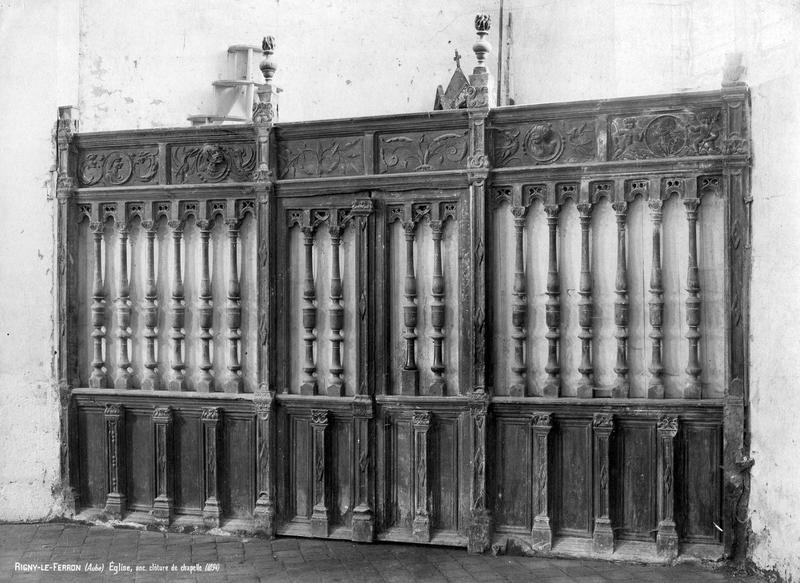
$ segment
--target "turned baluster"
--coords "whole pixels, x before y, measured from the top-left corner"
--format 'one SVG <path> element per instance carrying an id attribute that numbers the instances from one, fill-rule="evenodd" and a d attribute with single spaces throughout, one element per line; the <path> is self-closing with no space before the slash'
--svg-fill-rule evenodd
<path id="1" fill-rule="evenodd" d="M 515 260 L 513 289 L 512 293 L 513 297 L 511 320 L 512 330 L 511 336 L 514 343 L 513 359 L 511 365 L 512 379 L 509 393 L 513 396 L 524 396 L 526 391 L 526 380 L 525 343 L 527 336 L 527 293 L 524 266 L 524 256 L 523 237 L 527 207 L 514 207 L 511 209 L 514 217 L 515 241 Z"/>
<path id="2" fill-rule="evenodd" d="M 171 331 L 170 335 L 172 352 L 170 377 L 168 381 L 168 389 L 174 391 L 181 391 L 186 389 L 184 373 L 185 365 L 183 361 L 182 350 L 185 337 L 184 329 L 185 321 L 184 288 L 182 277 L 181 258 L 181 240 L 183 232 L 183 222 L 176 220 L 171 220 L 167 223 L 171 230 L 173 245 L 173 285 L 171 297 Z"/>
<path id="3" fill-rule="evenodd" d="M 305 258 L 303 289 L 304 306 L 302 310 L 302 316 L 304 332 L 303 338 L 304 346 L 304 363 L 302 369 L 303 374 L 300 387 L 301 394 L 312 395 L 317 393 L 316 367 L 314 359 L 314 345 L 316 338 L 314 331 L 317 317 L 315 303 L 316 296 L 313 273 L 312 259 L 312 249 L 315 229 L 311 226 L 303 226 L 302 231 L 304 236 Z"/>
<path id="4" fill-rule="evenodd" d="M 559 342 L 560 338 L 560 288 L 557 259 L 557 234 L 559 209 L 558 205 L 547 205 L 545 209 L 549 232 L 549 240 L 548 269 L 546 289 L 547 298 L 546 303 L 546 325 L 548 329 L 546 337 L 548 341 L 548 360 L 545 368 L 548 378 L 544 390 L 544 396 L 559 397 L 560 387 Z"/>
<path id="5" fill-rule="evenodd" d="M 589 234 L 592 208 L 590 204 L 577 204 L 581 231 L 581 267 L 579 285 L 579 299 L 578 303 L 580 331 L 578 335 L 581 342 L 581 361 L 578 369 L 581 377 L 577 391 L 577 396 L 581 398 L 589 398 L 593 396 L 594 391 L 593 370 L 591 348 L 593 334 L 592 323 L 593 313 L 592 290 L 592 277 L 590 269 L 590 239 Z"/>
<path id="6" fill-rule="evenodd" d="M 91 335 L 93 340 L 93 349 L 92 370 L 89 382 L 89 388 L 105 388 L 106 384 L 105 362 L 103 356 L 103 347 L 105 335 L 105 293 L 102 276 L 102 251 L 104 224 L 98 221 L 89 223 L 94 239 L 94 265 L 91 309 L 93 330 Z"/>
<path id="7" fill-rule="evenodd" d="M 617 232 L 617 263 L 615 287 L 616 298 L 615 307 L 615 318 L 617 346 L 616 364 L 614 370 L 617 376 L 616 382 L 611 395 L 617 398 L 627 398 L 629 394 L 629 387 L 627 349 L 629 314 L 629 302 L 627 282 L 626 226 L 627 202 L 613 202 L 613 208 L 616 214 Z"/>
<path id="8" fill-rule="evenodd" d="M 443 341 L 445 336 L 443 330 L 444 325 L 445 309 L 443 300 L 445 292 L 441 253 L 441 243 L 443 235 L 443 225 L 441 220 L 434 220 L 430 221 L 434 248 L 434 260 L 432 284 L 431 323 L 433 330 L 431 336 L 433 344 L 433 358 L 431 367 L 434 377 L 430 385 L 429 395 L 443 396 L 445 392 L 445 380 L 443 376 L 445 369 L 443 362 Z"/>
<path id="9" fill-rule="evenodd" d="M 146 221 L 141 224 L 145 228 L 146 242 L 146 276 L 144 288 L 144 299 L 142 305 L 142 311 L 145 329 L 144 333 L 145 343 L 145 360 L 144 364 L 145 370 L 141 385 L 143 390 L 158 390 L 160 386 L 160 380 L 157 373 L 156 340 L 158 336 L 156 329 L 158 320 L 157 293 L 155 274 L 155 254 L 154 250 L 156 233 L 157 230 L 153 221 Z"/>
<path id="10" fill-rule="evenodd" d="M 417 283 L 414 265 L 414 241 L 416 221 L 410 220 L 403 223 L 406 243 L 406 273 L 404 281 L 404 288 L 405 304 L 403 308 L 404 325 L 406 329 L 403 335 L 406 345 L 406 357 L 404 366 L 401 372 L 401 394 L 418 395 L 418 372 L 416 360 L 416 341 L 418 337 L 416 331 L 418 314 L 417 297 Z"/>
<path id="11" fill-rule="evenodd" d="M 127 271 L 128 267 L 127 255 L 128 237 L 128 230 L 125 222 L 116 223 L 119 238 L 118 261 L 118 296 L 116 300 L 117 329 L 116 336 L 118 340 L 118 360 L 117 364 L 118 372 L 114 382 L 115 389 L 131 389 L 133 379 L 130 373 L 130 365 L 128 343 L 131 336 L 130 325 L 131 311 L 129 297 L 130 289 Z"/>
<path id="12" fill-rule="evenodd" d="M 652 341 L 651 363 L 649 369 L 651 377 L 648 387 L 648 398 L 664 398 L 663 376 L 664 368 L 662 361 L 663 321 L 663 308 L 664 304 L 661 256 L 661 226 L 663 213 L 662 208 L 663 204 L 661 200 L 650 200 L 649 207 L 651 212 L 652 228 L 652 261 L 650 279 L 649 319 L 651 327 L 650 337 Z"/>
<path id="13" fill-rule="evenodd" d="M 686 370 L 689 377 L 684 396 L 686 398 L 700 398 L 701 394 L 700 375 L 702 371 L 699 359 L 699 345 L 700 333 L 698 329 L 700 322 L 700 310 L 701 306 L 699 274 L 697 256 L 697 237 L 696 228 L 700 199 L 686 199 L 684 202 L 686 209 L 689 228 L 689 242 L 687 288 L 688 296 L 686 302 L 689 349 L 688 362 Z"/>
<path id="14" fill-rule="evenodd" d="M 343 367 L 341 360 L 341 347 L 343 339 L 341 332 L 343 326 L 344 310 L 342 303 L 342 283 L 340 271 L 340 258 L 339 253 L 342 234 L 345 228 L 341 225 L 330 225 L 329 230 L 331 238 L 331 271 L 329 315 L 331 331 L 329 337 L 331 341 L 331 356 L 330 377 L 327 389 L 327 394 L 335 396 L 342 396 L 344 391 Z"/>
<path id="15" fill-rule="evenodd" d="M 227 219 L 229 259 L 226 317 L 228 346 L 229 350 L 228 354 L 227 373 L 223 385 L 224 391 L 230 393 L 238 393 L 242 391 L 243 382 L 240 374 L 241 368 L 239 353 L 241 334 L 240 328 L 241 326 L 240 285 L 238 273 L 238 258 L 237 247 L 239 231 L 239 221 L 235 219 Z"/>
<path id="16" fill-rule="evenodd" d="M 199 371 L 196 383 L 196 389 L 201 392 L 214 392 L 214 379 L 211 373 L 212 366 L 211 359 L 211 342 L 213 338 L 211 331 L 213 320 L 212 292 L 211 287 L 209 257 L 209 243 L 211 228 L 211 220 L 201 220 L 197 222 L 199 228 L 201 248 L 201 268 L 198 299 L 198 310 L 200 333 L 200 354 Z"/>

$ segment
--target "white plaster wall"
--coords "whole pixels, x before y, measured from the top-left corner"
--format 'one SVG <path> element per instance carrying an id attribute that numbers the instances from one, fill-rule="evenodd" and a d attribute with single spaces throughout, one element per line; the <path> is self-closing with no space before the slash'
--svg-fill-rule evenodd
<path id="1" fill-rule="evenodd" d="M 50 170 L 53 160 L 51 138 L 57 106 L 73 99 L 68 86 L 59 84 L 64 77 L 76 88 L 77 43 L 70 45 L 68 39 L 77 37 L 77 29 L 71 26 L 78 12 L 68 10 L 70 2 L 2 2 L 0 6 L 0 77 L 3 81 L 0 85 L 0 174 L 2 181 L 0 192 L 0 413 L 0 520 L 28 520 L 45 518 L 59 512 L 55 489 L 59 481 L 58 393 L 52 377 L 53 339 L 53 201 L 49 200 L 50 188 Z M 72 27 L 76 34 L 64 34 L 65 43 L 57 41 L 65 27 Z"/>
<path id="2" fill-rule="evenodd" d="M 229 44 L 255 43 L 266 33 L 277 36 L 278 83 L 283 87 L 280 112 L 283 121 L 429 110 L 436 85 L 450 79 L 453 48 L 460 50 L 467 73 L 474 64 L 472 18 L 477 10 L 488 10 L 496 23 L 500 0 L 368 1 L 241 0 L 227 3 L 195 0 L 112 2 L 101 0 L 38 1 L 0 0 L 0 43 L 4 82 L 0 88 L 0 126 L 10 132 L 0 140 L 0 169 L 7 185 L 0 193 L 0 276 L 4 295 L 0 307 L 0 405 L 7 421 L 0 426 L 0 519 L 44 517 L 54 508 L 50 490 L 57 478 L 57 406 L 50 370 L 52 298 L 52 218 L 46 183 L 51 162 L 50 133 L 57 105 L 76 103 L 81 107 L 83 131 L 186 125 L 186 115 L 214 111 L 210 81 L 224 76 L 225 50 Z M 753 472 L 750 516 L 754 533 L 750 554 L 757 565 L 800 580 L 800 521 L 793 511 L 800 501 L 800 473 L 794 460 L 800 438 L 800 425 L 792 419 L 800 409 L 800 393 L 791 382 L 800 376 L 800 339 L 780 332 L 800 329 L 800 313 L 792 309 L 800 263 L 800 199 L 793 191 L 800 180 L 798 89 L 800 85 L 800 4 L 793 0 L 503 0 L 512 20 L 509 96 L 521 104 L 718 88 L 725 52 L 742 51 L 753 98 L 754 165 L 751 409 Z M 489 40 L 498 48 L 496 25 Z M 496 73 L 496 51 L 489 61 Z"/>

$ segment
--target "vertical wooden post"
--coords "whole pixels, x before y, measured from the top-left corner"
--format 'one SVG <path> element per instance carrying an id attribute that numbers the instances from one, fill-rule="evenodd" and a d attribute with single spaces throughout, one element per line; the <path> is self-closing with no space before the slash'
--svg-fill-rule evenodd
<path id="1" fill-rule="evenodd" d="M 689 377 L 684 393 L 684 398 L 695 399 L 701 398 L 702 392 L 700 378 L 702 370 L 699 358 L 699 342 L 701 335 L 698 329 L 700 324 L 701 306 L 697 243 L 697 226 L 699 198 L 687 198 L 683 201 L 686 208 L 689 235 L 688 268 L 686 289 L 688 293 L 686 301 L 687 337 L 689 344 L 688 361 L 686 371 Z"/>
<path id="2" fill-rule="evenodd" d="M 78 131 L 79 124 L 77 107 L 58 107 L 58 117 L 56 127 L 57 152 L 56 169 L 56 221 L 57 237 L 55 287 L 57 291 L 56 347 L 57 373 L 60 403 L 60 431 L 61 449 L 60 464 L 63 499 L 66 509 L 73 514 L 78 509 L 77 419 L 76 406 L 72 398 L 72 384 L 78 382 L 76 341 L 77 319 L 77 298 L 75 293 L 77 272 L 74 268 L 75 256 L 70 250 L 76 241 L 77 220 L 75 202 L 77 151 L 73 143 L 74 133 Z"/>
<path id="3" fill-rule="evenodd" d="M 331 240 L 331 272 L 329 318 L 330 322 L 331 360 L 329 371 L 330 377 L 327 384 L 326 393 L 330 396 L 342 396 L 344 392 L 344 382 L 341 352 L 343 337 L 341 332 L 344 324 L 344 308 L 342 304 L 342 282 L 340 268 L 340 244 L 346 225 L 339 222 L 338 214 L 335 209 L 331 214 L 329 229 Z"/>
<path id="4" fill-rule="evenodd" d="M 533 439 L 534 463 L 533 489 L 535 497 L 534 504 L 534 520 L 531 535 L 533 545 L 537 550 L 550 551 L 552 544 L 552 531 L 549 513 L 549 501 L 550 497 L 549 476 L 551 459 L 550 432 L 551 434 L 553 414 L 546 412 L 537 412 L 532 414 L 531 418 Z"/>
<path id="5" fill-rule="evenodd" d="M 223 390 L 227 393 L 241 393 L 243 388 L 243 381 L 240 373 L 241 369 L 240 355 L 241 325 L 241 306 L 240 283 L 238 273 L 238 252 L 239 220 L 233 216 L 233 201 L 228 201 L 228 217 L 225 221 L 228 228 L 228 247 L 229 255 L 226 318 L 228 345 L 229 350 L 227 367 L 228 371 L 223 382 Z"/>
<path id="6" fill-rule="evenodd" d="M 93 233 L 94 245 L 94 262 L 91 311 L 93 330 L 92 334 L 93 346 L 92 372 L 89 381 L 90 388 L 105 388 L 107 381 L 103 351 L 105 336 L 105 294 L 102 265 L 102 254 L 104 225 L 95 204 L 93 208 L 93 219 L 90 223 L 90 229 Z"/>
<path id="7" fill-rule="evenodd" d="M 429 388 L 428 394 L 434 396 L 443 396 L 447 390 L 443 374 L 445 370 L 443 359 L 443 344 L 445 336 L 443 331 L 445 314 L 444 296 L 445 287 L 442 264 L 441 245 L 443 234 L 443 221 L 439 219 L 431 219 L 430 224 L 433 239 L 434 253 L 432 284 L 432 301 L 430 306 L 432 331 L 433 355 L 431 369 L 433 373 L 433 379 Z"/>
<path id="8" fill-rule="evenodd" d="M 146 275 L 144 287 L 144 299 L 142 303 L 142 312 L 145 329 L 144 334 L 145 340 L 144 375 L 141 382 L 141 389 L 150 391 L 160 389 L 160 379 L 157 372 L 158 366 L 156 351 L 156 342 L 158 335 L 156 329 L 158 325 L 157 289 L 155 275 L 155 240 L 157 229 L 155 222 L 152 218 L 152 212 L 148 212 L 147 218 L 141 222 L 145 231 L 146 241 L 146 258 L 145 265 Z"/>
<path id="9" fill-rule="evenodd" d="M 402 224 L 405 236 L 406 246 L 406 273 L 404 281 L 404 288 L 405 304 L 403 308 L 403 322 L 406 329 L 403 335 L 406 345 L 406 354 L 405 363 L 401 372 L 401 393 L 405 395 L 419 395 L 419 373 L 416 360 L 416 342 L 418 337 L 416 331 L 418 319 L 417 292 L 417 282 L 414 264 L 414 247 L 415 231 L 417 223 L 413 216 L 409 216 Z"/>
<path id="10" fill-rule="evenodd" d="M 131 312 L 129 296 L 130 290 L 128 274 L 128 229 L 126 219 L 126 214 L 123 204 L 122 220 L 117 221 L 116 226 L 119 238 L 118 245 L 118 295 L 116 302 L 118 352 L 117 363 L 118 372 L 114 382 L 114 389 L 130 389 L 133 385 L 133 378 L 130 372 L 130 365 L 128 345 L 131 336 L 130 327 L 130 320 Z"/>
<path id="11" fill-rule="evenodd" d="M 370 395 L 356 395 L 353 404 L 353 415 L 355 442 L 355 479 L 356 505 L 353 510 L 352 525 L 352 540 L 360 542 L 370 542 L 374 539 L 375 529 L 375 524 L 373 496 L 373 477 L 374 465 L 372 461 L 373 454 L 371 450 L 370 427 L 374 414 L 373 404 Z"/>
<path id="12" fill-rule="evenodd" d="M 328 452 L 328 429 L 330 422 L 330 414 L 328 410 L 312 409 L 311 414 L 311 422 L 313 434 L 313 461 L 314 465 L 313 478 L 314 505 L 311 520 L 311 529 L 313 537 L 327 537 L 329 532 L 329 525 Z"/>
<path id="13" fill-rule="evenodd" d="M 628 203 L 624 200 L 617 200 L 611 204 L 616 215 L 617 233 L 617 263 L 615 285 L 616 298 L 614 311 L 616 330 L 617 350 L 616 363 L 614 369 L 617 376 L 615 384 L 612 390 L 612 397 L 619 398 L 628 398 L 630 389 L 627 349 L 629 318 L 629 308 L 626 243 L 626 226 Z"/>
<path id="14" fill-rule="evenodd" d="M 430 468 L 428 451 L 432 416 L 429 411 L 414 411 L 412 418 L 414 457 L 413 455 L 414 493 L 414 517 L 412 527 L 412 535 L 415 541 L 422 543 L 430 541 L 430 511 L 428 503 L 430 494 L 429 477 Z"/>
<path id="15" fill-rule="evenodd" d="M 658 503 L 659 521 L 656 541 L 658 554 L 672 558 L 676 557 L 678 553 L 678 537 L 674 515 L 675 494 L 674 490 L 675 478 L 675 470 L 674 441 L 678 431 L 678 417 L 664 415 L 658 419 L 658 470 L 659 474 L 658 487 Z"/>
<path id="16" fill-rule="evenodd" d="M 614 418 L 612 413 L 596 413 L 593 418 L 594 436 L 594 452 L 595 500 L 595 516 L 593 540 L 593 553 L 608 554 L 614 551 L 614 534 L 610 517 L 610 441 L 614 428 Z"/>
<path id="17" fill-rule="evenodd" d="M 470 253 L 463 252 L 462 258 L 470 257 L 471 261 L 461 261 L 465 283 L 468 287 L 470 303 L 461 317 L 471 322 L 464 339 L 472 345 L 472 362 L 466 361 L 468 370 L 465 376 L 469 381 L 470 395 L 472 476 L 471 495 L 471 521 L 469 526 L 468 552 L 483 553 L 491 544 L 493 524 L 487 501 L 486 480 L 487 419 L 490 394 L 491 376 L 487 374 L 488 330 L 487 322 L 491 325 L 490 305 L 487 301 L 487 271 L 485 262 L 487 233 L 486 207 L 487 187 L 490 165 L 486 144 L 486 120 L 493 101 L 493 81 L 484 60 L 492 47 L 485 38 L 489 33 L 491 22 L 489 14 L 478 14 L 474 20 L 478 40 L 473 46 L 477 61 L 469 80 L 471 88 L 467 98 L 469 125 L 469 156 L 467 161 L 468 177 L 470 184 L 468 217 Z"/>
<path id="18" fill-rule="evenodd" d="M 168 220 L 168 225 L 171 230 L 173 243 L 173 284 L 171 298 L 170 324 L 172 329 L 170 335 L 172 343 L 171 371 L 168 383 L 168 389 L 172 391 L 182 391 L 186 389 L 184 373 L 185 366 L 182 353 L 183 347 L 185 318 L 184 291 L 181 262 L 181 241 L 184 223 L 176 218 Z"/>
<path id="19" fill-rule="evenodd" d="M 514 298 L 511 308 L 512 339 L 514 343 L 513 358 L 511 367 L 512 375 L 512 382 L 509 390 L 511 396 L 525 396 L 527 383 L 525 353 L 527 333 L 527 289 L 524 264 L 524 232 L 527 210 L 527 206 L 513 206 L 511 211 L 514 217 L 515 243 L 514 277 L 512 294 Z"/>
<path id="20" fill-rule="evenodd" d="M 168 407 L 155 407 L 152 417 L 154 432 L 155 488 L 156 495 L 151 512 L 156 521 L 163 524 L 170 524 L 173 513 L 173 495 L 172 454 L 173 446 L 172 423 L 172 409 Z"/>
<path id="21" fill-rule="evenodd" d="M 256 417 L 257 467 L 256 475 L 258 496 L 254 513 L 256 531 L 268 536 L 274 536 L 276 527 L 275 480 L 275 421 L 274 392 L 268 390 L 266 385 L 262 384 L 254 397 L 254 404 Z"/>
<path id="22" fill-rule="evenodd" d="M 316 327 L 317 313 L 315 305 L 316 294 L 313 273 L 313 258 L 312 251 L 315 227 L 310 221 L 310 214 L 307 210 L 304 214 L 305 221 L 301 228 L 304 238 L 305 255 L 303 289 L 303 295 L 304 305 L 302 309 L 302 316 L 304 332 L 303 338 L 304 346 L 304 362 L 302 370 L 303 374 L 300 386 L 300 393 L 304 395 L 313 395 L 317 393 L 316 367 L 314 357 L 314 344 L 316 340 L 316 335 L 314 331 Z"/>
<path id="23" fill-rule="evenodd" d="M 590 268 L 590 231 L 592 207 L 589 203 L 581 203 L 577 205 L 581 229 L 581 266 L 579 286 L 579 324 L 581 328 L 579 335 L 581 343 L 581 358 L 579 369 L 581 376 L 577 390 L 577 398 L 590 398 L 594 396 L 594 386 L 592 356 L 592 345 L 593 331 L 592 326 L 593 312 L 592 289 L 592 276 Z"/>
<path id="24" fill-rule="evenodd" d="M 105 512 L 115 518 L 121 519 L 126 510 L 126 464 L 124 418 L 124 407 L 120 404 L 107 404 L 104 413 L 106 425 L 107 493 Z"/>
<path id="25" fill-rule="evenodd" d="M 201 412 L 201 419 L 203 434 L 204 476 L 204 488 L 205 500 L 203 510 L 203 522 L 207 528 L 219 528 L 222 513 L 219 498 L 219 482 L 218 461 L 221 448 L 221 409 L 217 407 L 204 407 Z"/>
<path id="26" fill-rule="evenodd" d="M 560 394 L 560 359 L 559 351 L 561 316 L 560 297 L 560 287 L 557 256 L 557 233 L 560 207 L 554 204 L 545 206 L 549 234 L 548 269 L 546 289 L 547 298 L 546 303 L 546 323 L 548 330 L 546 337 L 548 341 L 548 358 L 545 368 L 548 378 L 547 382 L 544 388 L 544 396 L 557 398 Z"/>
<path id="27" fill-rule="evenodd" d="M 663 202 L 657 198 L 651 198 L 648 203 L 651 214 L 652 226 L 652 260 L 650 276 L 649 320 L 651 328 L 649 336 L 651 340 L 651 362 L 649 368 L 651 376 L 648 386 L 648 398 L 660 399 L 664 397 L 664 387 L 662 377 L 665 369 L 662 362 L 663 320 L 664 298 L 661 258 L 661 231 Z"/>
<path id="28" fill-rule="evenodd" d="M 212 224 L 210 220 L 203 218 L 196 222 L 200 232 L 201 254 L 200 260 L 201 264 L 198 298 L 198 315 L 200 331 L 200 354 L 197 377 L 195 387 L 198 392 L 211 392 L 215 390 L 214 379 L 211 373 L 212 366 L 211 359 L 211 343 L 213 336 L 210 331 L 213 323 L 212 291 L 211 286 L 210 271 L 209 242 Z"/>
<path id="29" fill-rule="evenodd" d="M 726 155 L 723 173 L 723 197 L 726 202 L 725 245 L 725 263 L 727 267 L 725 291 L 728 336 L 726 362 L 727 368 L 724 414 L 724 493 L 723 538 L 725 557 L 744 558 L 747 548 L 747 522 L 738 518 L 746 514 L 749 495 L 749 469 L 752 464 L 745 435 L 745 405 L 749 398 L 749 313 L 751 254 L 751 219 L 750 210 L 753 198 L 750 191 L 749 172 L 751 150 L 749 121 L 750 113 L 748 88 L 739 78 L 742 68 L 732 62 L 722 83 L 724 151 Z"/>

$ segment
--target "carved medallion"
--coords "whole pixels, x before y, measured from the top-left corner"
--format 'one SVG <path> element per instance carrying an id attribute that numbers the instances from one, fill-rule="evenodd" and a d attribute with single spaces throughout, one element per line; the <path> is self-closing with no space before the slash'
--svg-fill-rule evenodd
<path id="1" fill-rule="evenodd" d="M 524 149 L 525 153 L 537 161 L 544 163 L 551 162 L 560 156 L 563 150 L 563 140 L 559 133 L 554 131 L 550 123 L 542 122 L 534 125 L 529 129 L 525 136 L 524 143 Z"/>

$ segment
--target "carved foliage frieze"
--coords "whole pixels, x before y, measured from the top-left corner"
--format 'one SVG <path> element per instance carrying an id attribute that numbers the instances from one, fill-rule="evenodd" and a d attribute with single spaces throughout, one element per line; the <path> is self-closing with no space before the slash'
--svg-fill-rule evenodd
<path id="1" fill-rule="evenodd" d="M 79 186 L 88 187 L 158 184 L 158 151 L 156 147 L 137 149 L 117 149 L 109 151 L 85 151 L 80 154 L 78 165 L 78 174 Z"/>
<path id="2" fill-rule="evenodd" d="M 596 140 L 594 119 L 570 119 L 568 120 L 543 120 L 508 128 L 499 128 L 494 131 L 493 138 L 496 167 L 543 165 L 558 163 L 570 163 L 596 160 Z"/>
<path id="3" fill-rule="evenodd" d="M 695 110 L 677 111 L 644 115 L 612 117 L 609 121 L 609 158 L 613 160 L 629 160 L 653 158 L 671 158 L 676 157 L 718 155 L 722 154 L 721 145 L 722 121 L 720 108 L 710 108 Z"/>
<path id="4" fill-rule="evenodd" d="M 207 143 L 202 145 L 178 146 L 172 147 L 171 166 L 171 182 L 180 184 L 233 182 L 244 182 L 249 181 L 256 166 L 256 148 L 254 143 L 242 142 L 240 143 L 218 144 Z"/>
<path id="5" fill-rule="evenodd" d="M 465 167 L 465 161 L 468 151 L 468 130 L 452 130 L 448 131 L 416 132 L 404 135 L 388 136 L 381 136 L 379 142 L 379 155 L 380 173 L 396 173 L 459 169 Z"/>
<path id="6" fill-rule="evenodd" d="M 278 146 L 278 179 L 290 179 L 313 178 L 328 176 L 351 176 L 364 174 L 363 137 L 354 137 L 312 139 L 281 142 Z"/>

